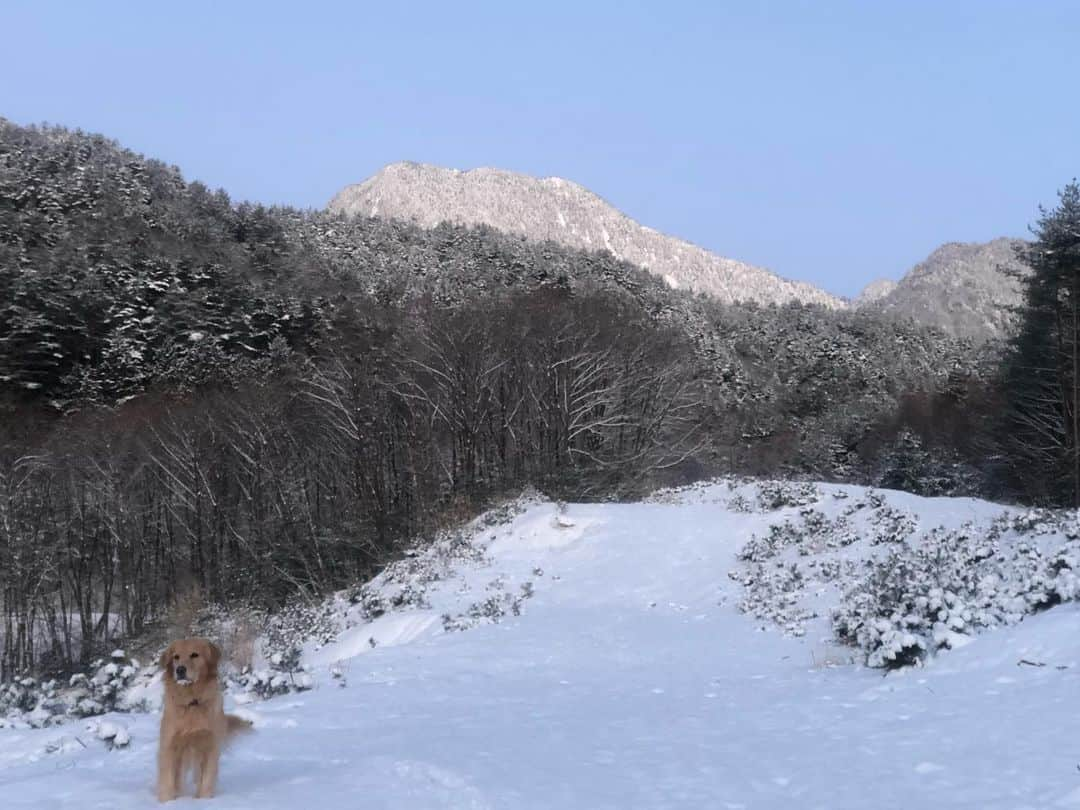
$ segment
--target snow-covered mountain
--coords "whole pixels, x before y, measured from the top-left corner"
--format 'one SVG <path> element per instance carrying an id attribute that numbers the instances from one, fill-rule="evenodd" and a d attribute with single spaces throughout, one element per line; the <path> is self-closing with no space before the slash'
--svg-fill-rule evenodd
<path id="1" fill-rule="evenodd" d="M 557 177 L 542 179 L 489 167 L 462 171 L 403 161 L 389 165 L 364 182 L 344 188 L 327 205 L 331 211 L 404 220 L 430 228 L 444 221 L 474 225 L 482 224 L 535 240 L 548 240 L 578 249 L 610 251 L 617 257 L 650 270 L 674 287 L 705 293 L 727 302 L 752 301 L 764 304 L 797 301 L 820 304 L 833 308 L 845 306 L 843 300 L 805 283 L 787 280 L 761 268 L 720 256 L 637 223 L 582 186 Z"/>
<path id="2" fill-rule="evenodd" d="M 867 285 L 852 302 L 853 306 L 858 307 L 864 306 L 880 300 L 887 296 L 895 290 L 897 286 L 897 282 L 887 279 L 876 279 Z"/>
<path id="3" fill-rule="evenodd" d="M 1021 287 L 1016 275 L 1026 270 L 1014 253 L 1021 240 L 1000 238 L 986 243 L 948 243 L 938 248 L 925 260 L 917 265 L 889 290 L 876 281 L 862 293 L 856 303 L 892 316 L 909 317 L 920 323 L 938 327 L 954 335 L 981 341 L 999 339 L 1006 335 L 1015 319 L 1012 309 L 1021 302 Z"/>
<path id="4" fill-rule="evenodd" d="M 921 808 L 1069 807 L 1078 805 L 1074 725 L 1069 718 L 1080 675 L 1077 604 L 1050 605 L 1075 598 L 1078 541 L 1074 514 L 1009 508 L 970 499 L 932 499 L 846 486 L 729 481 L 666 492 L 638 504 L 560 504 L 524 498 L 422 546 L 362 588 L 341 594 L 323 607 L 302 653 L 315 687 L 240 707 L 257 727 L 225 753 L 216 808 L 518 808 Z M 125 713 L 37 729 L 20 720 L 0 731 L 0 779 L 6 808 L 75 807 L 120 809 L 152 806 L 157 716 Z M 924 665 L 895 671 L 862 667 L 868 653 L 906 646 L 923 644 Z M 859 637 L 838 641 L 832 617 L 867 620 Z M 251 694 L 233 690 L 230 704 Z"/>

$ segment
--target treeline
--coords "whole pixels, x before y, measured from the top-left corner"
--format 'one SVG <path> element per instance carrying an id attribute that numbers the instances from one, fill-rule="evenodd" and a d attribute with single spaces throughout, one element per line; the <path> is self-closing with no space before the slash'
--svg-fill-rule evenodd
<path id="1" fill-rule="evenodd" d="M 672 330 L 660 332 L 640 316 L 597 295 L 515 294 L 456 311 L 418 303 L 411 309 L 353 313 L 355 334 L 333 346 L 318 364 L 295 356 L 236 387 L 208 386 L 193 394 L 150 393 L 117 407 L 84 410 L 34 437 L 23 429 L 33 415 L 6 423 L 0 451 L 0 542 L 1 678 L 33 668 L 58 671 L 89 660 L 122 638 L 142 633 L 176 597 L 195 586 L 208 601 L 273 607 L 297 593 L 314 596 L 369 575 L 418 533 L 465 514 L 486 498 L 533 483 L 555 494 L 614 493 L 688 457 L 702 439 L 696 428 L 701 401 L 698 374 L 685 338 Z"/>

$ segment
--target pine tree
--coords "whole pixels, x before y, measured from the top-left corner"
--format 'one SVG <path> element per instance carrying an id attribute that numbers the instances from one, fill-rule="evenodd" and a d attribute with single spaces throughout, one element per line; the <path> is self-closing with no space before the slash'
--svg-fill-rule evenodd
<path id="1" fill-rule="evenodd" d="M 1075 180 L 1059 193 L 1059 205 L 1051 211 L 1042 209 L 1033 242 L 1019 249 L 1020 258 L 1031 267 L 1032 273 L 1023 279 L 1024 293 L 1020 328 L 1012 341 L 1005 361 L 1003 378 L 1007 407 L 1003 422 L 1004 444 L 1015 485 L 1023 492 L 1058 502 L 1080 506 L 1080 189 Z"/>

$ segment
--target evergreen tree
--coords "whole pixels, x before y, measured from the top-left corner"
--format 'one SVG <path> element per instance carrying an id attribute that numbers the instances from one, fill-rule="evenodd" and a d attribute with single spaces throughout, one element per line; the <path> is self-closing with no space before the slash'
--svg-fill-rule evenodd
<path id="1" fill-rule="evenodd" d="M 1002 427 L 1009 472 L 1018 491 L 1047 500 L 1080 506 L 1080 319 L 1080 189 L 1075 180 L 1059 193 L 1059 205 L 1051 211 L 1042 209 L 1033 242 L 1020 249 L 1020 257 L 1033 269 L 1025 279 L 1021 326 L 1011 343 L 1002 374 L 1007 406 Z"/>

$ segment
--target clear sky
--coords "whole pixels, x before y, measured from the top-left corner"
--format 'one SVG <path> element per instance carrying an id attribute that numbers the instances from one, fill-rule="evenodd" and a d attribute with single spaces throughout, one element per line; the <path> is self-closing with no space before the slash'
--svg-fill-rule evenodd
<path id="1" fill-rule="evenodd" d="M 237 198 L 320 208 L 342 186 L 362 180 L 390 161 L 412 160 L 459 168 L 489 166 L 577 180 L 640 222 L 719 252 L 849 296 L 875 277 L 897 277 L 941 243 L 1024 235 L 1037 213 L 1080 168 L 1080 2 L 891 1 L 839 2 L 562 2 L 270 2 L 99 3 L 4 0 L 0 8 L 0 115 L 22 124 L 46 121 L 106 134 Z"/>

